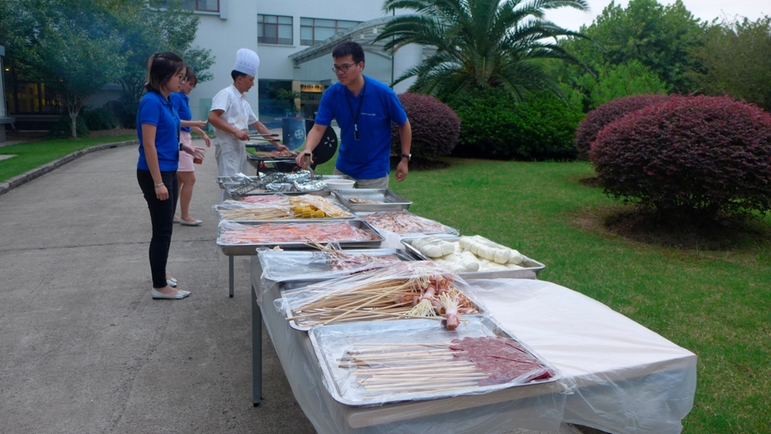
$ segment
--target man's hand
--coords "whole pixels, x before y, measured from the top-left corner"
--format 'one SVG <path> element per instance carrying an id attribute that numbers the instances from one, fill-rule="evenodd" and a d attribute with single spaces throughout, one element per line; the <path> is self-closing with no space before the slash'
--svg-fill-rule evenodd
<path id="1" fill-rule="evenodd" d="M 405 180 L 407 176 L 409 170 L 408 167 L 408 161 L 405 160 L 407 159 L 402 159 L 402 160 L 398 165 L 396 170 L 395 177 L 398 182 L 401 182 Z"/>
<path id="2" fill-rule="evenodd" d="M 247 141 L 251 138 L 250 137 L 248 132 L 244 130 L 239 130 L 234 133 L 234 136 L 239 140 L 243 141 Z"/>
<path id="3" fill-rule="evenodd" d="M 297 156 L 295 161 L 296 161 L 297 166 L 305 169 L 309 169 L 306 165 L 306 154 L 310 154 L 310 164 L 313 164 L 313 158 L 312 153 L 311 153 L 304 151 Z"/>
<path id="4" fill-rule="evenodd" d="M 278 151 L 288 151 L 289 149 L 286 145 L 276 142 L 274 143 L 273 143 L 276 147 Z"/>

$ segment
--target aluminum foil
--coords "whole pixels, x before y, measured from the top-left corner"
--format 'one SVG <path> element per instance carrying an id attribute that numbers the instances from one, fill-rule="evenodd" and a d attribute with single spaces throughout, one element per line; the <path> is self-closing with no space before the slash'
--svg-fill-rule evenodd
<path id="1" fill-rule="evenodd" d="M 284 182 L 272 182 L 265 185 L 265 190 L 273 192 L 289 192 L 293 191 L 294 186 L 292 183 Z"/>
<path id="2" fill-rule="evenodd" d="M 308 180 L 299 180 L 294 182 L 293 184 L 297 192 L 311 192 L 323 190 L 325 188 L 325 184 L 323 181 L 315 180 L 314 181 Z"/>

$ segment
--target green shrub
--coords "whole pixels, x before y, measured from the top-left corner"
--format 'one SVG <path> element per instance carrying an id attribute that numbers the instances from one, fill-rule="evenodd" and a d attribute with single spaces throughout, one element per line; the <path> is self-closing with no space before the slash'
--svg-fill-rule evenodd
<path id="1" fill-rule="evenodd" d="M 670 97 L 664 101 L 633 112 L 609 124 L 599 132 L 590 152 L 590 160 L 597 172 L 599 182 L 609 196 L 656 209 L 663 216 L 688 216 L 704 218 L 714 218 L 721 214 L 746 214 L 753 210 L 764 212 L 771 210 L 771 115 L 753 105 L 723 97 Z"/>
<path id="2" fill-rule="evenodd" d="M 412 131 L 411 153 L 414 157 L 428 159 L 435 159 L 440 156 L 450 155 L 458 142 L 461 126 L 459 118 L 452 109 L 433 96 L 424 95 L 413 93 L 403 93 L 398 96 L 408 116 Z M 393 139 L 392 152 L 398 156 L 401 152 L 401 143 L 398 126 L 393 125 L 392 137 Z"/>
<path id="3" fill-rule="evenodd" d="M 97 108 L 93 109 L 89 108 L 84 108 L 79 117 L 82 117 L 89 131 L 97 131 L 113 129 L 118 126 L 118 122 L 115 116 L 111 112 L 104 108 Z"/>
<path id="4" fill-rule="evenodd" d="M 452 98 L 448 103 L 456 112 L 461 120 L 461 133 L 458 145 L 453 152 L 454 157 L 488 158 L 505 160 L 518 159 L 573 158 L 575 154 L 572 144 L 572 137 L 582 115 L 579 109 L 568 106 L 551 93 L 545 92 L 529 95 L 525 102 L 518 103 L 503 89 L 486 88 L 477 90 L 472 93 Z"/>
<path id="5" fill-rule="evenodd" d="M 578 158 L 584 160 L 588 159 L 589 151 L 591 143 L 595 140 L 598 132 L 611 122 L 624 116 L 630 112 L 642 109 L 650 105 L 663 101 L 668 96 L 657 94 L 650 94 L 646 95 L 635 95 L 616 99 L 605 104 L 589 112 L 581 122 L 575 132 L 574 146 L 577 152 Z"/>
<path id="6" fill-rule="evenodd" d="M 71 130 L 71 117 L 66 113 L 61 116 L 52 129 L 47 132 L 46 137 L 51 139 L 62 138 L 68 138 L 72 137 Z M 88 136 L 89 130 L 82 117 L 78 115 L 76 123 L 76 133 L 78 138 L 84 138 Z"/>

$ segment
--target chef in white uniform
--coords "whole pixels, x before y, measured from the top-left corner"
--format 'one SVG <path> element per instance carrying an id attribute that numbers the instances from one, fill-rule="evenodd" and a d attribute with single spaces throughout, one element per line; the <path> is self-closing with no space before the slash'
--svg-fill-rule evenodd
<path id="1" fill-rule="evenodd" d="M 238 50 L 234 67 L 231 73 L 233 84 L 217 93 L 213 98 L 208 120 L 215 129 L 216 137 L 213 142 L 215 146 L 215 156 L 217 161 L 219 176 L 233 176 L 240 172 L 246 174 L 248 169 L 248 164 L 245 144 L 249 139 L 248 126 L 252 125 L 259 133 L 270 134 L 270 130 L 258 120 L 244 94 L 254 86 L 254 81 L 260 61 L 258 55 L 252 50 L 243 48 Z M 289 149 L 274 139 L 270 142 L 275 145 L 279 151 Z M 224 200 L 224 189 L 220 199 Z"/>

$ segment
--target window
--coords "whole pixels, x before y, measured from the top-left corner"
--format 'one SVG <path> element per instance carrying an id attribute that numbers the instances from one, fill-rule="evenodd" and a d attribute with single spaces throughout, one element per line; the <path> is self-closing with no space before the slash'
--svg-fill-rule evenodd
<path id="1" fill-rule="evenodd" d="M 219 12 L 220 9 L 219 4 L 219 0 L 182 0 L 181 6 L 183 10 L 184 9 L 202 12 Z M 168 0 L 162 0 L 157 2 L 160 9 L 166 9 L 168 6 Z"/>
<path id="2" fill-rule="evenodd" d="M 356 21 L 334 20 L 327 19 L 301 18 L 300 36 L 302 45 L 312 45 L 351 28 L 360 23 Z"/>
<path id="3" fill-rule="evenodd" d="M 276 44 L 293 45 L 293 18 L 289 16 L 282 16 L 266 15 L 258 14 L 258 43 L 271 44 Z"/>
<path id="4" fill-rule="evenodd" d="M 56 93 L 48 89 L 44 83 L 15 82 L 17 83 L 9 83 L 14 89 L 8 89 L 7 97 L 8 101 L 8 110 L 9 114 L 57 114 L 65 112 L 63 103 L 57 99 Z"/>

